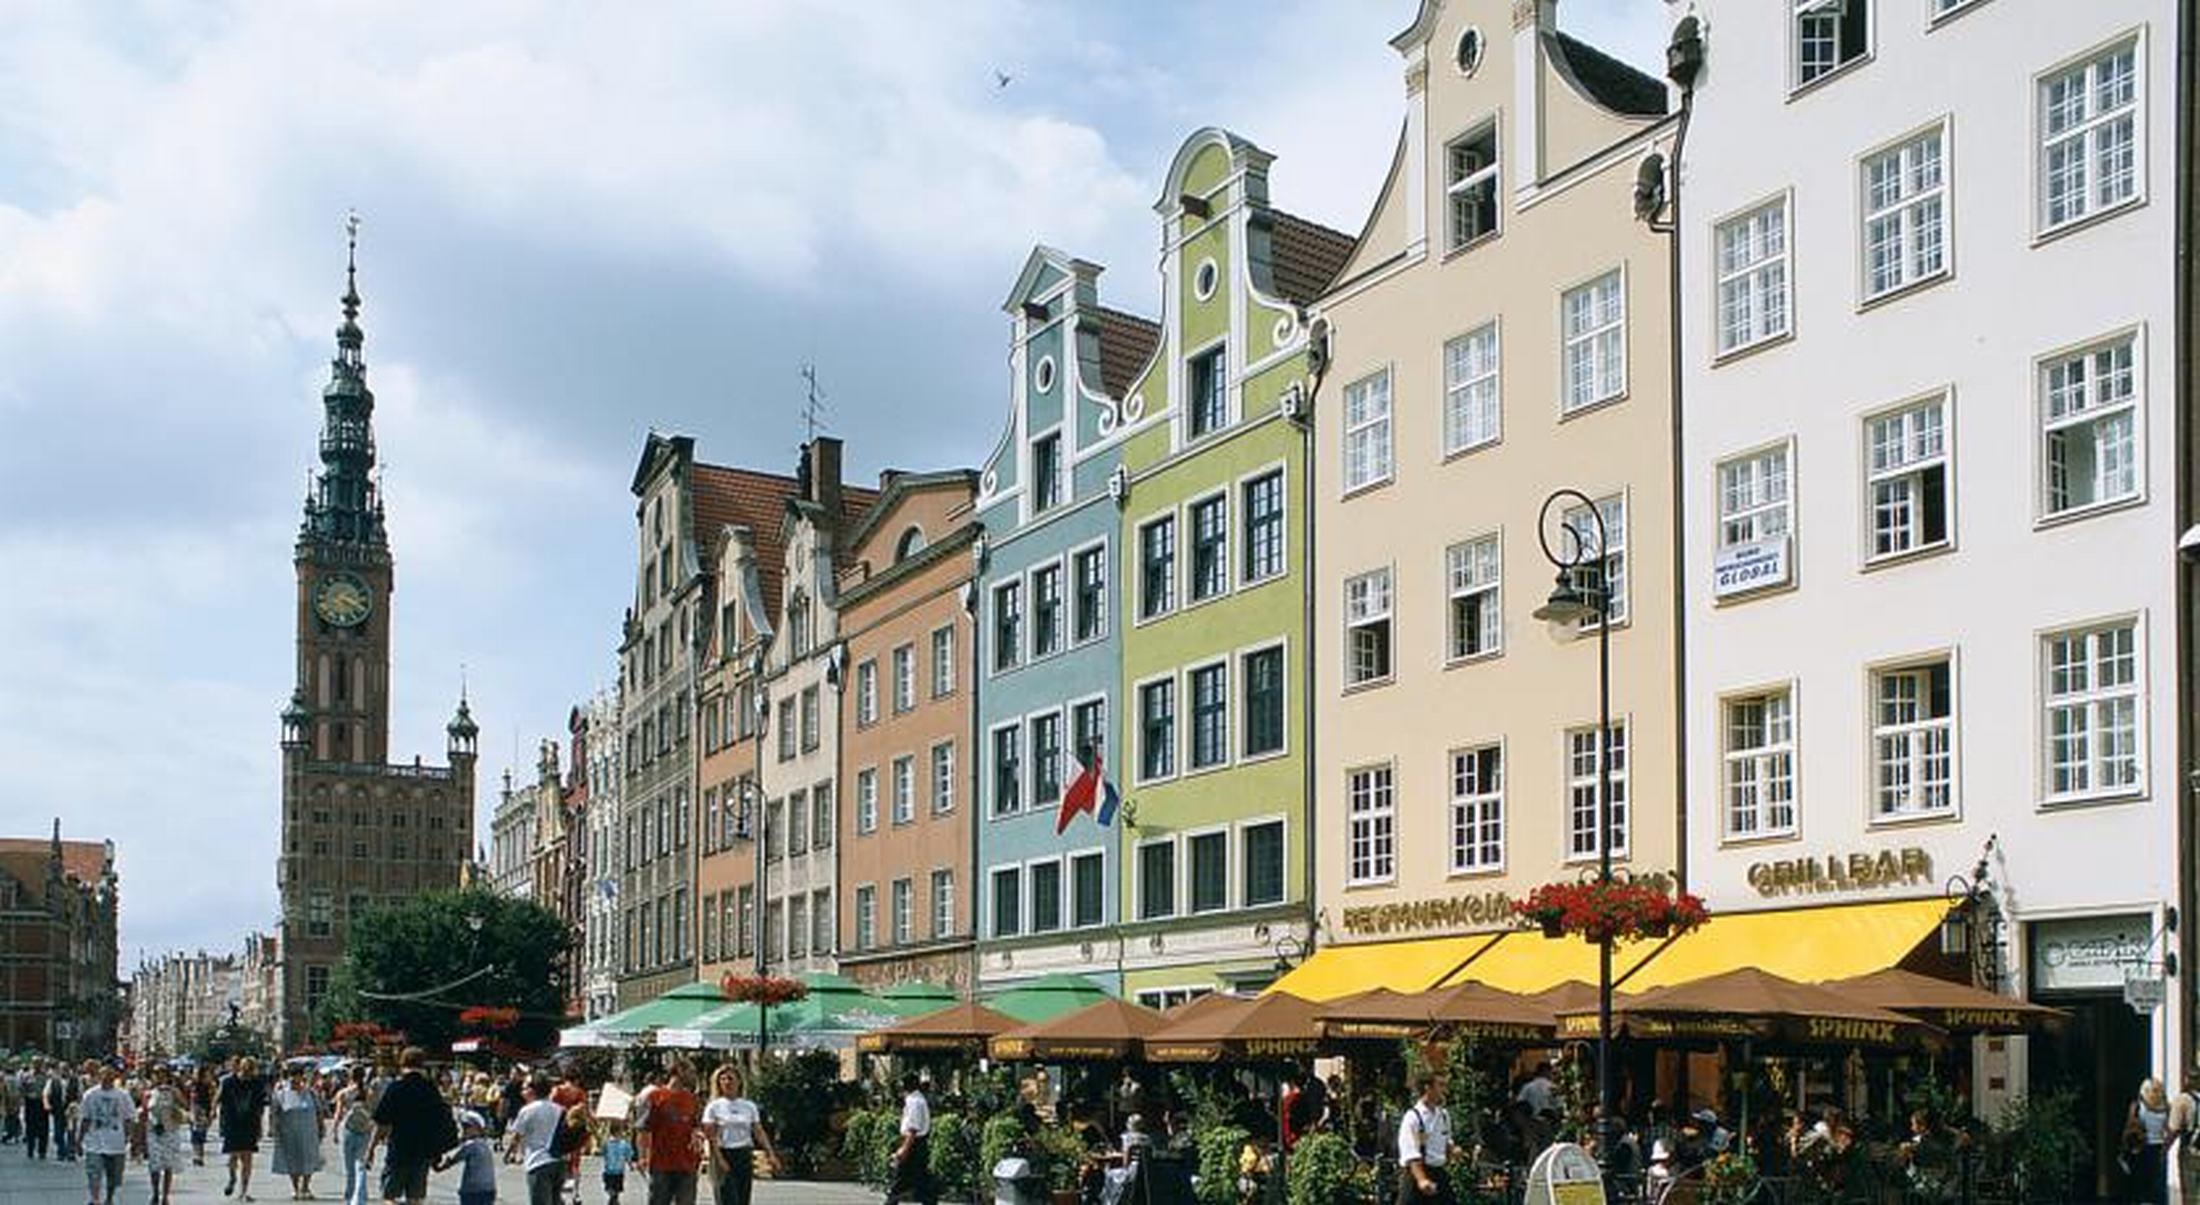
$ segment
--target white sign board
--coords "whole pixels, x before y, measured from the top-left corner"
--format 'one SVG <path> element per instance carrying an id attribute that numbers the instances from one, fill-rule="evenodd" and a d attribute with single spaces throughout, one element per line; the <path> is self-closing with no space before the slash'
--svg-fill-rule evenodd
<path id="1" fill-rule="evenodd" d="M 1601 1172 L 1596 1163 L 1581 1146 L 1570 1143 L 1557 1143 L 1545 1149 L 1531 1165 L 1524 1196 L 1524 1205 L 1607 1205 Z"/>
<path id="2" fill-rule="evenodd" d="M 1713 569 L 1714 579 L 1714 597 L 1722 598 L 1758 589 L 1785 584 L 1789 581 L 1790 542 L 1785 536 L 1724 547 L 1715 552 Z"/>
<path id="3" fill-rule="evenodd" d="M 2146 968 L 2151 935 L 2148 918 L 2140 914 L 2036 922 L 2033 926 L 2033 987 L 2045 991 L 2091 990 L 2121 991 L 2126 980 Z"/>
<path id="4" fill-rule="evenodd" d="M 2166 996 L 2165 982 L 2159 978 L 2141 976 L 2125 979 L 2123 997 L 2126 1004 L 2141 1015 L 2148 1015 L 2164 1003 Z"/>

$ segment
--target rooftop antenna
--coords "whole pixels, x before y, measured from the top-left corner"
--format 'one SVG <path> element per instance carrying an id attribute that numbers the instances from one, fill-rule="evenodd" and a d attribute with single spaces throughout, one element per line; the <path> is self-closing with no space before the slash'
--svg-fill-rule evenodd
<path id="1" fill-rule="evenodd" d="M 805 397 L 803 407 L 803 418 L 805 429 L 805 444 L 813 442 L 820 431 L 826 429 L 825 416 L 827 409 L 824 403 L 825 396 L 818 383 L 818 378 L 814 363 L 803 363 L 799 374 L 805 385 Z"/>

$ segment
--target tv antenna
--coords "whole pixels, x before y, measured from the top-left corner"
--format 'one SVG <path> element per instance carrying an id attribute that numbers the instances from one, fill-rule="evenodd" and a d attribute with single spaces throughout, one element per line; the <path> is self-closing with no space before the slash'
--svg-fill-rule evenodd
<path id="1" fill-rule="evenodd" d="M 799 374 L 805 385 L 805 395 L 803 405 L 803 420 L 805 428 L 805 444 L 812 442 L 821 431 L 827 429 L 825 418 L 827 411 L 824 400 L 826 396 L 819 385 L 817 372 L 814 363 L 803 363 Z"/>

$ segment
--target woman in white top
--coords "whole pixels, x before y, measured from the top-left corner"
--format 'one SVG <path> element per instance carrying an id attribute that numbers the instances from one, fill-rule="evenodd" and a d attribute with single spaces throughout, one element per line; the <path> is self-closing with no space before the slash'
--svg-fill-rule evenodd
<path id="1" fill-rule="evenodd" d="M 141 1104 L 141 1124 L 145 1137 L 148 1169 L 152 1187 L 152 1205 L 166 1205 L 171 1198 L 175 1171 L 183 1162 L 185 1128 L 190 1118 L 181 1090 L 176 1086 L 171 1069 L 165 1065 L 154 1065 L 151 1085 L 144 1093 Z"/>
<path id="2" fill-rule="evenodd" d="M 712 1168 L 717 1205 L 752 1205 L 755 1150 L 760 1145 L 766 1153 L 769 1168 L 777 1175 L 781 1161 L 763 1124 L 758 1106 L 744 1095 L 740 1071 L 730 1063 L 720 1066 L 712 1078 L 712 1097 L 704 1108 L 701 1121 L 714 1153 Z"/>

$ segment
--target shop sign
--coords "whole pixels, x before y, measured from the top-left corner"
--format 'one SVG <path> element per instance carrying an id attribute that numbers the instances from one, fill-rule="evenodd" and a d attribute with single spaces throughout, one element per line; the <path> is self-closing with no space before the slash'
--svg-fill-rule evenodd
<path id="1" fill-rule="evenodd" d="M 2033 987 L 2042 991 L 2098 990 L 2121 991 L 2128 977 L 2146 967 L 2151 936 L 2151 925 L 2142 914 L 2035 922 L 2033 926 Z"/>
<path id="2" fill-rule="evenodd" d="M 1510 894 L 1498 890 L 1472 895 L 1463 895 L 1345 907 L 1342 911 L 1342 924 L 1347 933 L 1374 934 L 1421 930 L 1454 930 L 1512 924 L 1515 920 Z"/>
<path id="3" fill-rule="evenodd" d="M 1789 579 L 1789 541 L 1785 536 L 1733 545 L 1719 550 L 1714 556 L 1714 598 L 1723 598 L 1767 587 L 1785 584 Z"/>
<path id="4" fill-rule="evenodd" d="M 1920 846 L 1900 849 L 1752 863 L 1747 870 L 1747 882 L 1763 896 L 1848 892 L 1860 890 L 1883 890 L 1933 881 L 1932 855 Z"/>
<path id="5" fill-rule="evenodd" d="M 2137 1013 L 2147 1016 L 2164 1003 L 2166 996 L 2165 985 L 2163 979 L 2151 977 L 2135 977 L 2124 980 L 2124 1002 Z"/>

